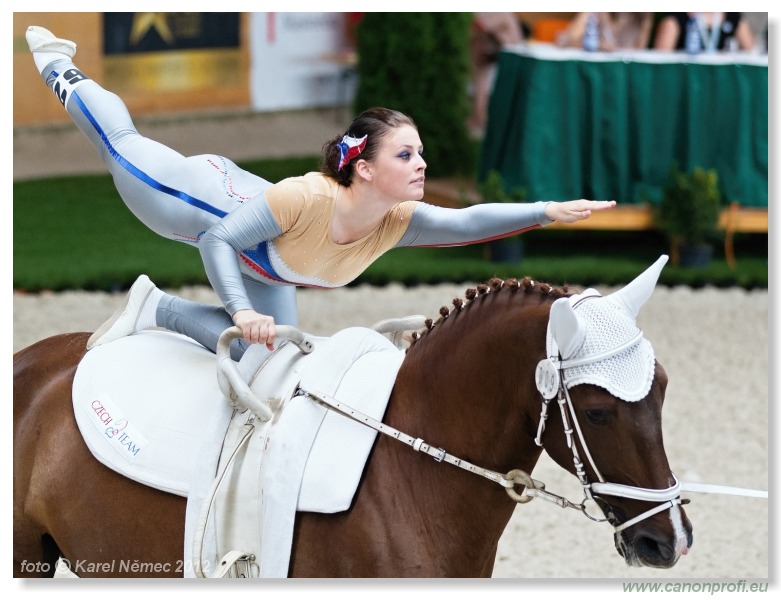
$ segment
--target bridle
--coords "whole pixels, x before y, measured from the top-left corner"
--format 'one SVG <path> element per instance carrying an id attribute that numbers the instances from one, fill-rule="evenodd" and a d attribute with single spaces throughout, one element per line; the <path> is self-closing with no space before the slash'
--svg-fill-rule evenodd
<path id="1" fill-rule="evenodd" d="M 438 462 L 445 462 L 500 484 L 512 499 L 521 504 L 526 503 L 537 497 L 554 503 L 561 507 L 578 509 L 591 520 L 599 522 L 607 521 L 619 532 L 662 511 L 682 503 L 680 496 L 681 486 L 673 474 L 675 485 L 665 489 L 651 489 L 606 482 L 590 454 L 565 383 L 564 369 L 597 362 L 608 358 L 640 343 L 643 335 L 641 331 L 624 343 L 606 352 L 577 360 L 543 359 L 537 366 L 536 377 L 537 385 L 543 397 L 543 405 L 536 442 L 540 447 L 550 400 L 557 396 L 568 446 L 572 451 L 576 474 L 584 490 L 584 500 L 578 505 L 561 496 L 546 491 L 543 483 L 533 479 L 525 472 L 519 469 L 512 470 L 505 475 L 475 465 L 448 453 L 442 448 L 434 447 L 420 438 L 414 438 L 350 407 L 327 395 L 308 390 L 298 389 L 295 395 L 302 395 L 322 405 L 432 457 Z M 649 510 L 620 524 L 609 503 L 601 496 L 613 496 L 660 503 Z M 590 483 L 572 434 L 577 435 L 586 457 L 598 479 Z M 524 492 L 520 494 L 514 489 L 519 485 L 525 486 Z M 590 514 L 593 505 L 603 516 Z"/>
<path id="2" fill-rule="evenodd" d="M 635 335 L 623 343 L 607 351 L 583 358 L 564 360 L 559 357 L 549 357 L 539 362 L 535 374 L 535 379 L 542 398 L 542 409 L 535 443 L 541 447 L 550 401 L 555 397 L 560 408 L 562 423 L 568 446 L 572 451 L 575 473 L 584 491 L 584 500 L 579 504 L 567 503 L 571 507 L 580 509 L 586 516 L 595 521 L 608 521 L 618 533 L 658 513 L 678 505 L 682 504 L 680 483 L 673 473 L 674 485 L 664 489 L 653 489 L 606 482 L 592 457 L 581 428 L 567 387 L 564 373 L 565 369 L 596 363 L 605 360 L 639 344 L 644 336 L 639 329 Z M 620 524 L 611 506 L 602 496 L 613 496 L 658 503 L 656 506 Z M 576 433 L 584 454 L 598 481 L 590 482 L 574 439 Z M 603 513 L 602 519 L 589 514 L 587 506 L 592 501 Z M 546 497 L 537 493 L 535 488 L 526 492 L 528 496 Z"/>

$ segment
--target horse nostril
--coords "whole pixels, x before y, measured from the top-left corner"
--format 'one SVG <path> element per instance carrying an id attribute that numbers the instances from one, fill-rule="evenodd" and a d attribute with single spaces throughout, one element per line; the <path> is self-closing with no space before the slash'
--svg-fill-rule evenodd
<path id="1" fill-rule="evenodd" d="M 661 539 L 649 532 L 641 532 L 635 539 L 635 550 L 638 556 L 642 558 L 645 563 L 652 565 L 668 565 L 675 562 L 677 559 L 675 548 L 666 540 Z"/>

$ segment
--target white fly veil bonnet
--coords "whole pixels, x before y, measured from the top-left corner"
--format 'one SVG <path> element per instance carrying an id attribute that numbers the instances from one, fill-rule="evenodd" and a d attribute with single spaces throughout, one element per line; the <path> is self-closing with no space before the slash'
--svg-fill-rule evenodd
<path id="1" fill-rule="evenodd" d="M 620 399 L 630 402 L 641 400 L 648 394 L 653 380 L 655 360 L 653 348 L 636 324 L 636 317 L 643 304 L 650 298 L 662 269 L 669 258 L 663 254 L 653 265 L 622 289 L 604 297 L 592 289 L 554 302 L 551 308 L 546 341 L 547 354 L 553 361 L 564 360 L 562 375 L 567 389 L 579 384 L 593 384 L 601 387 Z"/>

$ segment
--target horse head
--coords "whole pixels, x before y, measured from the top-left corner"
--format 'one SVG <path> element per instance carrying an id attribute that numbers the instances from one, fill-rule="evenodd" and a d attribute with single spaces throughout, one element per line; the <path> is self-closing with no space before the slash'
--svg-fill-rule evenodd
<path id="1" fill-rule="evenodd" d="M 555 398 L 560 407 L 540 429 L 537 440 L 546 450 L 557 463 L 578 477 L 589 501 L 593 501 L 614 528 L 616 548 L 629 565 L 670 568 L 688 551 L 692 541 L 692 527 L 681 506 L 679 484 L 668 463 L 662 441 L 661 413 L 667 382 L 665 371 L 655 359 L 653 348 L 636 324 L 637 313 L 651 295 L 667 257 L 663 257 L 624 288 L 604 297 L 592 289 L 552 302 L 547 335 L 547 357 L 537 367 L 537 384 L 545 406 Z"/>

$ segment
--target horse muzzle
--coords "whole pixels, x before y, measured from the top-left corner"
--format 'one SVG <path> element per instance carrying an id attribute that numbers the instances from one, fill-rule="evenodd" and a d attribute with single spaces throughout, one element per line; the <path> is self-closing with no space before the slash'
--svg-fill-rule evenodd
<path id="1" fill-rule="evenodd" d="M 615 530 L 615 543 L 617 551 L 623 556 L 629 566 L 649 566 L 657 568 L 669 568 L 675 565 L 680 557 L 687 553 L 692 543 L 692 527 L 681 506 L 680 485 L 677 479 L 673 474 L 674 484 L 666 489 L 651 489 L 608 483 L 592 483 L 589 487 Z M 603 495 L 655 503 L 653 507 L 630 518 L 619 508 L 603 499 Z"/>
<path id="2" fill-rule="evenodd" d="M 687 553 L 693 542 L 692 526 L 680 504 L 674 502 L 667 512 L 659 512 L 651 518 L 645 519 L 629 527 L 624 528 L 616 527 L 614 538 L 616 550 L 625 560 L 628 566 L 645 566 L 657 568 L 672 568 L 680 558 Z M 621 509 L 611 505 L 610 510 L 612 519 L 625 523 L 629 522 Z"/>

